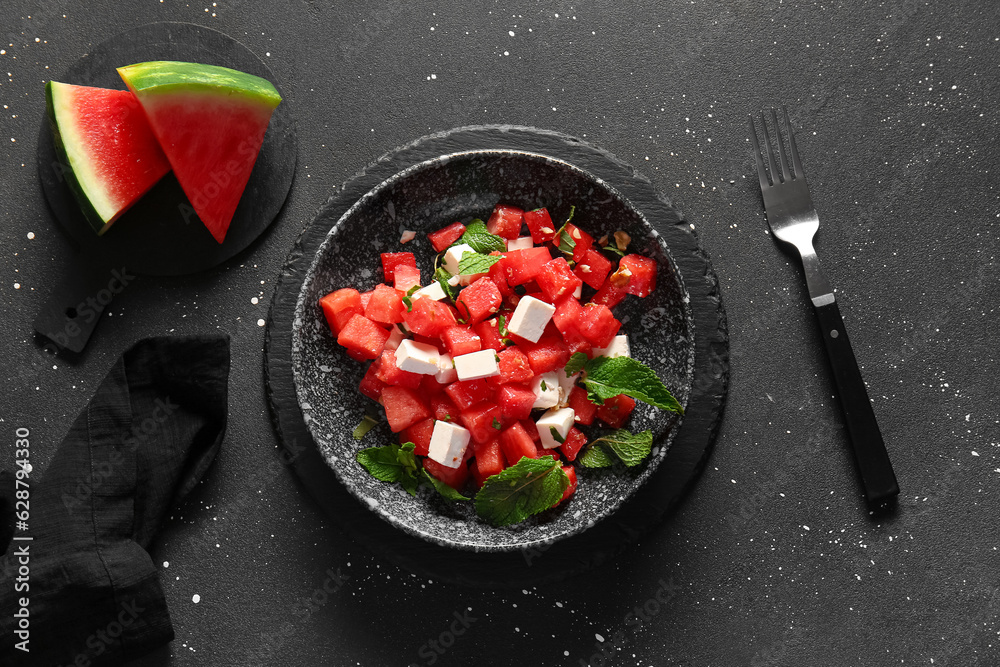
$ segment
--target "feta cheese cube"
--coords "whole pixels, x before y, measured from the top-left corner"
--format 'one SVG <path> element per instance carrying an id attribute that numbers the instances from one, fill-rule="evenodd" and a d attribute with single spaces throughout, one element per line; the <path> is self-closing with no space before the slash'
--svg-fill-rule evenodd
<path id="1" fill-rule="evenodd" d="M 534 408 L 551 408 L 559 405 L 559 379 L 556 372 L 549 372 L 538 375 L 532 380 L 532 390 L 536 397 L 535 401 L 532 406 Z"/>
<path id="2" fill-rule="evenodd" d="M 630 350 L 627 335 L 616 335 L 610 345 L 604 348 L 593 348 L 593 357 L 602 356 L 610 358 L 621 357 L 630 357 Z"/>
<path id="3" fill-rule="evenodd" d="M 466 450 L 470 441 L 471 435 L 467 429 L 449 422 L 436 420 L 434 426 L 429 447 L 429 457 L 440 464 L 452 468 L 457 468 L 461 465 Z"/>
<path id="4" fill-rule="evenodd" d="M 447 297 L 442 287 L 438 281 L 434 280 L 427 286 L 421 288 L 412 294 L 412 299 L 415 300 L 418 298 L 429 298 L 436 301 L 439 301 Z"/>
<path id="5" fill-rule="evenodd" d="M 487 349 L 454 357 L 455 368 L 460 381 L 472 380 L 499 375 L 499 371 L 496 353 L 493 349 Z"/>
<path id="6" fill-rule="evenodd" d="M 522 237 L 507 240 L 507 250 L 510 251 L 516 250 L 529 249 L 533 247 L 533 239 L 528 235 L 527 237 Z"/>
<path id="7" fill-rule="evenodd" d="M 561 408 L 557 409 L 550 409 L 539 418 L 536 423 L 542 446 L 547 449 L 551 449 L 560 446 L 567 436 L 575 420 L 575 411 L 571 408 Z"/>
<path id="8" fill-rule="evenodd" d="M 555 311 L 554 306 L 531 296 L 524 296 L 520 300 L 507 326 L 511 332 L 532 342 L 538 342 L 546 326 L 551 319 Z"/>
<path id="9" fill-rule="evenodd" d="M 404 371 L 420 374 L 435 375 L 439 369 L 439 352 L 434 346 L 407 339 L 401 341 L 395 353 L 396 366 Z"/>
<path id="10" fill-rule="evenodd" d="M 565 370 L 561 369 L 556 372 L 559 383 L 559 400 L 558 405 L 561 407 L 566 405 L 569 399 L 569 396 L 580 375 L 581 374 L 577 373 L 567 377 Z"/>
<path id="11" fill-rule="evenodd" d="M 457 381 L 458 377 L 452 357 L 447 352 L 439 355 L 438 371 L 435 376 L 436 381 L 440 384 L 448 384 Z"/>
<path id="12" fill-rule="evenodd" d="M 443 265 L 446 270 L 454 276 L 459 274 L 459 263 L 464 253 L 467 252 L 475 253 L 475 250 L 467 244 L 459 244 L 448 249 L 444 256 Z"/>
<path id="13" fill-rule="evenodd" d="M 390 335 L 385 344 L 385 349 L 396 350 L 404 339 L 405 335 L 398 327 L 394 326 L 391 330 Z"/>

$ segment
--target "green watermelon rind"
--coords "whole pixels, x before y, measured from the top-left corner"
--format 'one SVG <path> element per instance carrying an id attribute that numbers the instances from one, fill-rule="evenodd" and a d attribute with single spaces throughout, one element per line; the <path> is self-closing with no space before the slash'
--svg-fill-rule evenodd
<path id="1" fill-rule="evenodd" d="M 66 149 L 63 137 L 65 130 L 61 128 L 57 116 L 55 102 L 53 96 L 53 84 L 64 85 L 49 80 L 46 84 L 46 113 L 52 132 L 54 147 L 58 163 L 52 166 L 57 170 L 57 175 L 64 180 L 76 199 L 82 214 L 88 223 L 99 236 L 104 234 L 115 220 L 115 215 L 108 220 L 98 212 L 76 172 L 85 166 L 71 160 Z"/>
<path id="2" fill-rule="evenodd" d="M 151 61 L 118 68 L 119 74 L 133 93 L 154 94 L 174 94 L 188 92 L 202 94 L 219 94 L 230 95 L 235 92 L 246 99 L 274 109 L 281 101 L 281 97 L 273 85 L 266 79 L 225 67 L 178 61 Z"/>

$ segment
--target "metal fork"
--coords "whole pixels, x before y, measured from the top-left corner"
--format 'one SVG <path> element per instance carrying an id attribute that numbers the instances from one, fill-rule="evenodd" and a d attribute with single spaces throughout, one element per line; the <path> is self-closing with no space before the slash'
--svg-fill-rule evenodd
<path id="1" fill-rule="evenodd" d="M 782 143 L 777 114 L 772 107 L 770 114 L 777 148 L 777 164 L 764 111 L 760 117 L 767 154 L 767 171 L 752 116 L 750 120 L 750 132 L 768 224 L 776 239 L 795 247 L 801 257 L 809 294 L 816 313 L 832 369 L 855 458 L 867 501 L 874 505 L 882 504 L 899 494 L 898 484 L 830 283 L 821 269 L 813 244 L 813 239 L 819 227 L 819 219 L 812 202 L 786 109 L 782 106 L 787 147 Z"/>

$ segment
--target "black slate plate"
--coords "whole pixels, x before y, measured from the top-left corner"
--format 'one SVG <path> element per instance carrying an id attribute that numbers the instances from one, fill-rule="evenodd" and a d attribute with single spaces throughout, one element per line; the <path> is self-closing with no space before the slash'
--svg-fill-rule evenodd
<path id="1" fill-rule="evenodd" d="M 259 76 L 272 82 L 284 99 L 273 113 L 264 141 L 224 242 L 219 245 L 197 217 L 171 171 L 101 237 L 93 233 L 61 175 L 65 168 L 57 159 L 47 118 L 40 128 L 37 151 L 39 177 L 44 195 L 61 228 L 80 245 L 80 256 L 37 319 L 35 330 L 78 353 L 98 320 L 73 317 L 70 307 L 96 295 L 110 299 L 111 291 L 104 289 L 109 283 L 112 268 L 126 275 L 184 275 L 207 270 L 243 251 L 269 227 L 281 211 L 293 182 L 297 156 L 297 137 L 289 101 L 269 68 L 248 48 L 223 33 L 196 24 L 163 22 L 143 25 L 120 34 L 100 44 L 64 72 L 52 77 L 59 82 L 125 90 L 125 86 L 115 68 L 149 60 L 177 60 L 225 66 Z M 82 329 L 83 334 L 66 335 Z"/>
<path id="2" fill-rule="evenodd" d="M 82 216 L 60 173 L 47 120 L 39 131 L 38 168 L 44 194 L 60 225 L 87 250 L 98 245 L 106 254 L 126 260 L 131 271 L 146 275 L 183 275 L 208 269 L 234 256 L 256 239 L 276 218 L 291 188 L 297 157 L 297 139 L 289 103 L 270 69 L 246 47 L 219 31 L 188 23 L 154 23 L 131 29 L 101 44 L 54 80 L 67 83 L 125 90 L 125 86 L 115 69 L 120 66 L 153 60 L 180 60 L 229 67 L 271 80 L 284 99 L 273 113 L 261 150 L 224 242 L 219 245 L 192 211 L 184 194 L 171 172 L 163 179 L 101 237 L 96 236 Z"/>
<path id="3" fill-rule="evenodd" d="M 692 231 L 669 202 L 659 197 L 650 184 L 612 156 L 571 137 L 527 128 L 489 127 L 460 129 L 424 138 L 383 157 L 329 200 L 301 236 L 285 266 L 271 307 L 266 350 L 266 369 L 273 417 L 295 472 L 322 506 L 369 547 L 407 568 L 436 578 L 488 585 L 516 584 L 565 576 L 604 561 L 660 519 L 677 502 L 701 469 L 717 428 L 726 391 L 728 346 L 725 319 L 714 274 Z M 660 466 L 649 472 L 649 479 L 618 511 L 584 531 L 553 543 L 536 541 L 519 550 L 472 552 L 444 547 L 375 519 L 370 509 L 346 491 L 324 459 L 303 418 L 293 376 L 293 343 L 297 322 L 296 304 L 314 261 L 335 222 L 374 187 L 407 168 L 442 155 L 480 149 L 526 151 L 561 159 L 599 177 L 633 204 L 650 221 L 667 244 L 688 293 L 694 340 L 693 373 L 684 421 Z"/>

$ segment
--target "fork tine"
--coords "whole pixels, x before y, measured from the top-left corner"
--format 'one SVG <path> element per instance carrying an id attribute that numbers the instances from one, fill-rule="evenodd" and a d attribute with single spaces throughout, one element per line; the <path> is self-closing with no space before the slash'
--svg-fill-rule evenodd
<path id="1" fill-rule="evenodd" d="M 772 144 L 767 126 L 767 121 L 763 111 L 760 114 L 764 138 L 764 140 L 767 146 L 767 156 L 772 180 L 775 185 L 777 185 L 781 182 L 779 179 L 779 173 L 775 162 Z M 777 127 L 774 129 L 777 131 Z"/>
<path id="2" fill-rule="evenodd" d="M 758 174 L 762 191 L 766 190 L 771 185 L 769 181 L 765 170 L 761 152 L 752 115 L 749 118 L 750 136 L 754 150 L 754 155 L 756 162 Z"/>
<path id="3" fill-rule="evenodd" d="M 775 138 L 778 150 L 778 156 L 780 163 L 782 174 L 782 181 L 786 182 L 790 180 L 790 175 L 788 167 L 788 162 L 786 156 L 786 152 L 781 137 L 781 133 L 775 109 L 772 106 L 771 111 L 772 122 L 775 132 Z"/>
<path id="4" fill-rule="evenodd" d="M 783 110 L 785 125 L 794 173 L 794 177 L 797 179 L 804 177 L 803 169 L 800 161 L 798 152 L 787 111 L 787 109 L 783 104 Z"/>

